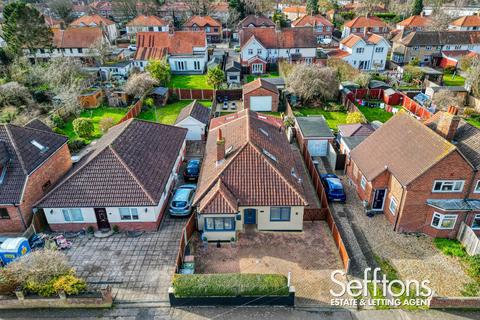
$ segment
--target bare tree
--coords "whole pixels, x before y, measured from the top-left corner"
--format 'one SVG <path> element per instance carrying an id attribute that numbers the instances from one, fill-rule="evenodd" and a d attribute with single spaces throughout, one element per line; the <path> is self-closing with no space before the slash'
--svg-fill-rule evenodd
<path id="1" fill-rule="evenodd" d="M 148 73 L 137 73 L 130 76 L 125 86 L 125 90 L 127 94 L 139 98 L 141 97 L 150 90 L 153 86 L 158 84 L 158 80 L 154 78 Z"/>
<path id="2" fill-rule="evenodd" d="M 186 3 L 187 3 L 192 14 L 193 15 L 199 15 L 203 16 L 208 15 L 212 13 L 212 7 L 213 1 L 211 0 L 187 0 Z"/>
<path id="3" fill-rule="evenodd" d="M 265 14 L 269 12 L 274 11 L 275 7 L 275 3 L 273 1 L 269 0 L 243 0 L 244 3 L 246 8 L 246 12 L 248 13 L 261 14 Z"/>
<path id="4" fill-rule="evenodd" d="M 478 58 L 473 58 L 468 69 L 466 71 L 466 83 L 467 87 L 469 87 L 472 92 L 476 97 L 480 97 L 480 59 Z"/>
<path id="5" fill-rule="evenodd" d="M 451 106 L 463 106 L 463 102 L 461 98 L 459 96 L 455 95 L 455 93 L 448 90 L 440 90 L 440 91 L 434 94 L 432 101 L 436 106 L 438 110 L 446 110 Z"/>
<path id="6" fill-rule="evenodd" d="M 433 31 L 444 31 L 448 29 L 449 24 L 452 19 L 452 17 L 443 10 L 434 10 L 434 11 L 431 17 L 430 23 L 427 27 L 428 30 Z"/>
<path id="7" fill-rule="evenodd" d="M 108 57 L 111 53 L 111 47 L 109 43 L 109 42 L 102 38 L 100 38 L 92 44 L 92 45 L 89 49 L 90 52 L 101 65 L 103 65 L 106 61 Z"/>
<path id="8" fill-rule="evenodd" d="M 297 64 L 287 77 L 286 81 L 288 89 L 293 92 L 304 100 L 308 101 L 315 98 L 319 98 L 325 100 L 329 100 L 335 98 L 338 92 L 338 83 L 335 70 L 331 68 L 317 65 Z"/>
<path id="9" fill-rule="evenodd" d="M 50 9 L 59 17 L 67 23 L 70 23 L 73 19 L 72 13 L 73 9 L 73 5 L 72 1 L 66 0 L 53 0 L 48 3 Z"/>

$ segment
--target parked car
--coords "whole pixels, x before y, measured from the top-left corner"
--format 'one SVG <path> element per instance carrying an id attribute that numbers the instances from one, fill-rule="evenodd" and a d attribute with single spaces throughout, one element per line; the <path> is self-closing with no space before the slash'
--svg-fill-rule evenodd
<path id="1" fill-rule="evenodd" d="M 192 203 L 194 194 L 196 189 L 196 185 L 192 184 L 186 184 L 177 188 L 174 193 L 170 202 L 169 208 L 169 212 L 171 216 L 187 216 L 191 214 L 192 210 Z"/>
<path id="2" fill-rule="evenodd" d="M 321 180 L 323 185 L 325 189 L 325 192 L 329 201 L 334 201 L 345 202 L 346 200 L 346 196 L 343 185 L 342 184 L 340 179 L 334 174 L 321 174 Z"/>
<path id="3" fill-rule="evenodd" d="M 128 46 L 128 49 L 131 51 L 136 51 L 137 50 L 137 46 L 134 44 L 132 44 Z"/>
<path id="4" fill-rule="evenodd" d="M 193 159 L 189 160 L 183 174 L 185 181 L 194 181 L 198 180 L 199 175 L 200 171 L 200 160 L 198 159 Z"/>

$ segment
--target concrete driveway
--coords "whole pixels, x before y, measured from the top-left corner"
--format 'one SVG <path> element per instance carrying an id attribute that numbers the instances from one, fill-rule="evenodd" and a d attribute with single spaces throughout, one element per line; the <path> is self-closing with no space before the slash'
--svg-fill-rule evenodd
<path id="1" fill-rule="evenodd" d="M 175 264 L 182 229 L 187 219 L 173 219 L 166 215 L 158 231 L 145 233 L 137 237 L 130 237 L 123 233 L 117 234 L 103 239 L 84 237 L 73 239 L 73 246 L 66 254 L 79 275 L 87 281 L 92 288 L 103 288 L 110 284 L 116 303 L 129 302 L 168 302 L 168 288 L 175 270 Z"/>

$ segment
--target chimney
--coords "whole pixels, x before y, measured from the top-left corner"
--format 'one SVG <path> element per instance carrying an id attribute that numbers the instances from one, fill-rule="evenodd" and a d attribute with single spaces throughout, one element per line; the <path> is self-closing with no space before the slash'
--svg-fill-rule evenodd
<path id="1" fill-rule="evenodd" d="M 217 146 L 216 151 L 216 160 L 217 164 L 219 164 L 224 161 L 225 157 L 225 139 L 222 134 L 222 129 L 219 129 L 216 143 Z"/>
<path id="2" fill-rule="evenodd" d="M 448 112 L 442 112 L 437 127 L 437 132 L 448 141 L 452 141 L 453 137 L 454 137 L 460 121 L 460 117 L 458 115 L 458 108 L 455 106 L 451 106 L 448 108 Z"/>

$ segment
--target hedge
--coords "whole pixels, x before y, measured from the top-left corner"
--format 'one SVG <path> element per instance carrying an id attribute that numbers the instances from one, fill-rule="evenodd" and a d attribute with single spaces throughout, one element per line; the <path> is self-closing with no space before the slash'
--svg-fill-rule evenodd
<path id="1" fill-rule="evenodd" d="M 175 274 L 174 278 L 172 283 L 176 297 L 225 297 L 248 296 L 285 296 L 289 294 L 289 290 L 286 277 L 279 274 L 186 274 Z"/>

